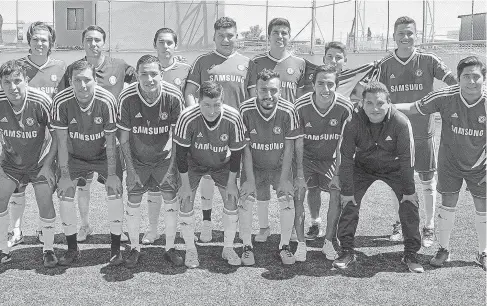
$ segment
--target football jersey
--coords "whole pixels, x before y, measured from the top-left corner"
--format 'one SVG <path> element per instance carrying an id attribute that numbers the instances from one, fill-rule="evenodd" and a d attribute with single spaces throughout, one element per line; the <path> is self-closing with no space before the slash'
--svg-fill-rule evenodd
<path id="1" fill-rule="evenodd" d="M 44 92 L 52 98 L 56 94 L 64 88 L 65 83 L 63 79 L 64 74 L 66 70 L 66 66 L 64 62 L 60 60 L 54 59 L 48 57 L 48 61 L 41 66 L 37 65 L 30 60 L 28 56 L 24 57 L 19 60 L 23 65 L 26 69 L 28 80 L 29 87 L 35 88 Z"/>
<path id="2" fill-rule="evenodd" d="M 175 125 L 180 114 L 184 103 L 179 89 L 169 83 L 163 81 L 161 93 L 156 101 L 152 103 L 147 102 L 141 94 L 138 83 L 134 83 L 125 88 L 120 95 L 120 102 L 118 114 L 117 127 L 130 132 L 129 143 L 133 161 L 135 166 L 155 166 L 170 156 L 171 127 Z"/>
<path id="3" fill-rule="evenodd" d="M 458 166 L 459 170 L 468 172 L 473 170 L 485 168 L 486 122 L 486 111 L 485 107 L 487 96 L 485 88 L 480 99 L 473 104 L 468 104 L 462 96 L 459 85 L 453 85 L 433 92 L 420 100 L 416 101 L 416 106 L 419 112 L 423 115 L 428 115 L 436 112 L 440 113 L 442 120 L 442 125 L 440 145 L 440 150 L 445 150 L 446 155 L 450 162 Z"/>
<path id="4" fill-rule="evenodd" d="M 209 128 L 201 112 L 198 104 L 188 108 L 183 111 L 176 124 L 173 140 L 178 144 L 185 147 L 189 147 L 189 157 L 195 164 L 217 169 L 223 167 L 229 161 L 228 156 L 229 151 L 237 151 L 242 149 L 246 146 L 245 135 L 245 128 L 238 110 L 223 103 L 221 114 L 218 122 L 213 127 Z"/>
<path id="5" fill-rule="evenodd" d="M 0 130 L 3 139 L 2 146 L 3 152 L 5 157 L 3 161 L 2 166 L 12 167 L 23 170 L 33 170 L 37 168 L 43 151 L 43 144 L 46 134 L 46 127 L 50 129 L 50 113 L 52 102 L 49 96 L 43 92 L 33 88 L 27 87 L 26 99 L 21 110 L 17 112 L 12 107 L 4 91 L 0 89 Z"/>
<path id="6" fill-rule="evenodd" d="M 343 96 L 335 92 L 335 96 L 333 102 L 325 113 L 319 111 L 314 101 L 313 93 L 308 93 L 299 98 L 296 103 L 296 110 L 298 114 L 300 122 L 300 127 L 304 135 L 304 158 L 314 160 L 322 160 L 333 161 L 336 157 L 336 149 L 342 134 L 343 129 L 346 123 L 351 117 L 353 106 L 351 102 Z"/>
<path id="7" fill-rule="evenodd" d="M 179 88 L 180 92 L 184 92 L 186 82 L 191 66 L 185 63 L 179 62 L 176 60 L 174 60 L 173 64 L 163 69 L 163 80 L 174 85 Z"/>
<path id="8" fill-rule="evenodd" d="M 252 153 L 253 167 L 265 170 L 276 170 L 282 168 L 282 162 L 284 151 L 285 139 L 296 139 L 302 136 L 299 127 L 299 121 L 293 104 L 281 98 L 280 97 L 272 114 L 268 117 L 264 116 L 259 109 L 257 103 L 257 99 L 254 97 L 242 103 L 240 111 L 246 130 L 246 137 Z"/>
<path id="9" fill-rule="evenodd" d="M 410 57 L 405 61 L 401 60 L 394 51 L 379 62 L 379 66 L 377 74 L 378 81 L 386 85 L 390 93 L 392 103 L 404 103 L 417 101 L 425 96 L 433 90 L 433 84 L 435 78 L 443 81 L 451 72 L 441 59 L 434 54 L 421 51 L 415 49 Z M 434 133 L 434 120 L 433 116 L 422 116 L 418 114 L 409 116 L 413 129 L 413 134 L 416 139 L 422 139 L 432 137 Z"/>
<path id="10" fill-rule="evenodd" d="M 241 102 L 245 101 L 247 88 L 247 73 L 249 66 L 249 58 L 236 52 L 227 57 L 221 54 L 216 51 L 212 51 L 197 58 L 188 75 L 187 82 L 194 84 L 199 88 L 202 83 L 209 80 L 214 81 L 222 85 L 224 93 L 224 103 L 238 110 Z"/>
<path id="11" fill-rule="evenodd" d="M 137 81 L 136 77 L 135 70 L 132 66 L 128 65 L 124 60 L 110 57 L 106 55 L 103 62 L 99 67 L 96 67 L 96 80 L 97 84 L 107 90 L 118 100 L 119 95 L 123 89 L 124 83 L 130 84 Z M 69 76 L 72 72 L 72 65 L 68 65 L 65 76 L 65 87 L 69 87 Z M 86 57 L 82 59 L 82 60 L 86 60 Z"/>
<path id="12" fill-rule="evenodd" d="M 291 54 L 281 59 L 277 59 L 271 56 L 269 52 L 262 54 L 258 55 L 252 59 L 252 63 L 248 78 L 248 88 L 255 88 L 257 81 L 257 75 L 265 68 L 278 72 L 280 76 L 281 96 L 284 99 L 294 103 L 296 99 L 297 89 L 304 86 L 305 60 Z"/>
<path id="13" fill-rule="evenodd" d="M 105 137 L 105 133 L 115 132 L 117 128 L 116 125 L 116 102 L 114 96 L 107 90 L 97 85 L 96 84 L 94 96 L 89 105 L 83 108 L 79 104 L 74 93 L 73 87 L 68 87 L 55 96 L 54 102 L 52 120 L 52 127 L 56 129 L 66 129 L 68 132 L 68 151 L 71 157 L 78 159 L 89 161 L 106 159 Z"/>

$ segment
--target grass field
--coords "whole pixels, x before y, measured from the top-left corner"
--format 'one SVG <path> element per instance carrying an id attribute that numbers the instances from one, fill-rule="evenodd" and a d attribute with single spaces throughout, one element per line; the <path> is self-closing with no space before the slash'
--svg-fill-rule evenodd
<path id="1" fill-rule="evenodd" d="M 63 305 L 137 304 L 142 305 L 375 305 L 485 305 L 486 293 L 486 273 L 474 263 L 474 256 L 477 250 L 477 241 L 474 226 L 474 208 L 470 195 L 463 190 L 460 197 L 454 230 L 451 239 L 452 261 L 443 268 L 435 269 L 427 264 L 437 249 L 437 242 L 430 249 L 420 249 L 420 259 L 427 271 L 422 274 L 409 273 L 404 265 L 400 263 L 403 247 L 401 243 L 393 243 L 388 240 L 394 216 L 391 206 L 388 190 L 382 182 L 376 182 L 364 197 L 356 242 L 359 262 L 346 271 L 336 271 L 320 251 L 323 242 L 322 238 L 308 243 L 308 261 L 285 268 L 276 256 L 279 242 L 279 215 L 277 202 L 273 199 L 270 206 L 270 221 L 272 235 L 266 244 L 254 244 L 256 260 L 256 265 L 252 267 L 230 267 L 220 258 L 223 244 L 222 221 L 222 200 L 216 191 L 213 217 L 215 225 L 214 242 L 197 245 L 201 264 L 199 268 L 192 270 L 181 267 L 175 268 L 163 260 L 164 238 L 152 246 L 143 248 L 141 260 L 137 268 L 107 267 L 109 256 L 109 236 L 104 188 L 98 183 L 93 183 L 92 196 L 91 222 L 96 234 L 80 245 L 82 259 L 72 267 L 43 268 L 41 258 L 41 245 L 36 245 L 34 235 L 37 224 L 37 211 L 31 186 L 27 190 L 27 205 L 24 224 L 25 244 L 12 249 L 12 262 L 0 266 L 0 305 L 40 304 Z M 61 223 L 58 215 L 56 226 L 55 250 L 58 255 L 65 249 Z M 54 55 L 69 62 L 83 56 L 83 53 L 62 52 Z M 201 228 L 200 202 L 198 195 L 196 202 L 196 231 Z M 328 195 L 323 196 L 322 216 L 326 215 Z M 144 202 L 142 228 L 142 233 L 147 223 L 146 207 Z M 184 250 L 183 240 L 178 236 L 176 249 Z M 0 62 L 7 60 L 11 53 L 1 53 Z M 416 179 L 417 192 L 422 200 L 421 186 Z M 258 224 L 254 213 L 253 232 L 257 232 Z M 163 232 L 162 212 L 159 231 Z M 437 142 L 439 139 L 439 124 L 437 124 Z M 60 205 L 55 198 L 56 211 Z M 297 245 L 292 244 L 293 251 Z"/>

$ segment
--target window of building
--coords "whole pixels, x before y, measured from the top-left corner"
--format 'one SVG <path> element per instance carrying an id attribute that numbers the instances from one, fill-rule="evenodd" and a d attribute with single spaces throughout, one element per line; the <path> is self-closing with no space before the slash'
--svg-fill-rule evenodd
<path id="1" fill-rule="evenodd" d="M 68 8 L 67 11 L 67 30 L 83 30 L 84 28 L 84 8 Z"/>

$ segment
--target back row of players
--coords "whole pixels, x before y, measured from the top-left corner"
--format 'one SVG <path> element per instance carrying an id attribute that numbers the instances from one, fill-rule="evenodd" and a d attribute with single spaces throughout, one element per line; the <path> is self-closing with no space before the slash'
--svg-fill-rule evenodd
<path id="1" fill-rule="evenodd" d="M 438 56 L 415 49 L 416 23 L 409 17 L 400 17 L 393 26 L 397 49 L 381 61 L 345 71 L 346 49 L 341 43 L 328 43 L 323 62 L 330 65 L 320 67 L 293 55 L 287 50 L 291 29 L 289 22 L 282 18 L 274 18 L 268 25 L 270 51 L 251 59 L 235 51 L 237 28 L 234 19 L 223 17 L 216 21 L 214 39 L 216 50 L 200 56 L 191 67 L 174 56 L 178 36 L 169 28 L 157 30 L 153 41 L 158 57 L 146 55 L 140 58 L 135 69 L 118 59 L 113 59 L 102 52 L 106 34 L 99 26 L 89 26 L 81 36 L 87 56 L 65 68 L 64 63 L 49 57 L 55 38 L 54 29 L 42 23 L 33 23 L 27 34 L 31 53 L 22 59 L 5 63 L 1 68 L 0 119 L 3 141 L 0 198 L 0 236 L 1 262 L 11 260 L 10 248 L 23 241 L 21 222 L 25 206 L 24 188 L 30 181 L 34 186 L 40 214 L 39 237 L 44 243 L 44 264 L 50 268 L 58 263 L 53 246 L 55 212 L 50 191 L 57 183 L 61 217 L 69 249 L 59 258 L 59 264 L 68 265 L 80 257 L 77 244 L 93 232 L 88 221 L 90 183 L 95 171 L 107 188 L 111 238 L 111 264 L 136 265 L 140 254 L 139 234 L 142 194 L 148 193 L 149 228 L 141 242 L 148 245 L 158 239 L 157 226 L 163 200 L 165 211 L 166 259 L 177 265 L 183 264 L 182 257 L 174 250 L 178 211 L 186 248 L 185 265 L 192 268 L 199 265 L 194 239 L 193 205 L 195 192 L 201 180 L 203 225 L 199 239 L 205 243 L 212 239 L 211 211 L 214 183 L 218 186 L 224 202 L 224 247 L 222 256 L 231 265 L 255 264 L 251 238 L 252 203 L 256 201 L 260 230 L 254 241 L 263 242 L 269 237 L 268 211 L 271 184 L 276 190 L 280 207 L 281 240 L 278 251 L 284 265 L 306 260 L 306 239 L 311 240 L 321 235 L 320 222 L 321 191 L 331 192 L 323 253 L 340 269 L 355 261 L 353 245 L 361 199 L 374 180 L 381 179 L 392 187 L 394 207 L 400 213 L 390 240 L 402 240 L 404 231 L 405 253 L 403 260 L 413 272 L 422 272 L 423 268 L 415 256 L 421 245 L 418 205 L 415 195 L 412 164 L 422 180 L 426 216 L 422 238 L 423 247 L 432 246 L 434 236 L 435 178 L 436 160 L 433 147 L 434 122 L 432 116 L 411 116 L 413 140 L 409 123 L 390 106 L 390 101 L 404 112 L 424 115 L 439 111 L 443 118 L 443 136 L 440 147 L 439 190 L 443 197 L 438 235 L 440 247 L 431 264 L 438 266 L 449 260 L 449 236 L 452 230 L 459 190 L 464 178 L 473 196 L 476 209 L 475 223 L 479 237 L 478 260 L 485 270 L 486 247 L 485 226 L 485 64 L 473 56 L 462 60 L 457 71 L 461 86 Z M 124 260 L 120 251 L 120 242 L 129 238 L 123 234 L 122 169 L 116 143 L 117 137 L 126 163 L 128 200 L 126 207 L 127 227 L 132 250 Z M 307 188 L 312 225 L 305 235 L 303 204 Z M 244 246 L 241 258 L 232 247 L 238 223 Z M 435 77 L 453 86 L 431 93 Z M 77 217 L 74 200 L 77 191 L 82 225 L 77 234 Z M 240 191 L 235 182 L 243 152 L 243 168 Z M 288 247 L 294 228 L 298 244 L 294 255 Z M 56 182 L 52 166 L 57 152 L 60 179 Z M 13 234 L 7 242 L 9 199 Z M 337 235 L 337 224 L 341 251 L 338 257 L 333 244 Z M 355 110 L 349 99 L 363 102 Z M 400 103 L 417 101 L 417 108 Z M 56 136 L 51 139 L 44 129 L 49 128 Z M 364 85 L 371 79 L 376 79 L 387 86 L 374 82 Z M 172 135 L 177 153 L 172 155 Z"/>

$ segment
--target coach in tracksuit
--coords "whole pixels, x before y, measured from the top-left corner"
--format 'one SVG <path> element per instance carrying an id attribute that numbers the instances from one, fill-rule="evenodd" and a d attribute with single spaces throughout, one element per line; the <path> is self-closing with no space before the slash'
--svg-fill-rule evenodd
<path id="1" fill-rule="evenodd" d="M 399 214 L 404 236 L 404 256 L 401 261 L 406 264 L 411 272 L 424 272 L 415 255 L 421 246 L 421 238 L 419 230 L 419 224 L 418 201 L 415 193 L 414 172 L 414 141 L 410 123 L 406 116 L 395 109 L 391 103 L 388 90 L 382 83 L 372 82 L 365 87 L 363 94 L 363 105 L 356 108 L 349 123 L 344 127 L 341 149 L 342 163 L 339 170 L 341 193 L 341 201 L 343 209 L 338 225 L 337 235 L 342 247 L 341 255 L 332 263 L 336 268 L 345 269 L 348 265 L 356 260 L 353 249 L 354 245 L 354 238 L 358 223 L 361 201 L 367 190 L 376 180 L 382 180 L 393 189 L 400 203 Z"/>

